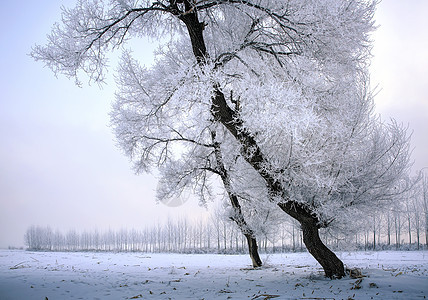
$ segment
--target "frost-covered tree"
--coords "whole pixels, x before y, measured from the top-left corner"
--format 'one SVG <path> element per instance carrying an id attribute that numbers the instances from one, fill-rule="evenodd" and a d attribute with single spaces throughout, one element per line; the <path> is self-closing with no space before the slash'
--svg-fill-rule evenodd
<path id="1" fill-rule="evenodd" d="M 260 218 L 260 208 L 274 205 L 300 223 L 306 247 L 322 266 L 328 277 L 341 277 L 345 275 L 343 263 L 324 244 L 319 236 L 319 229 L 325 227 L 348 227 L 352 219 L 387 204 L 406 189 L 400 180 L 408 168 L 408 138 L 404 129 L 394 123 L 386 124 L 374 115 L 367 70 L 376 1 L 364 0 L 163 0 L 159 1 L 127 0 L 79 0 L 74 9 L 63 9 L 62 25 L 55 25 L 46 46 L 36 46 L 31 53 L 35 59 L 44 61 L 54 72 L 78 79 L 79 69 L 88 74 L 91 81 L 101 82 L 105 75 L 107 51 L 122 46 L 131 38 L 147 36 L 163 42 L 154 65 L 149 68 L 141 67 L 131 51 L 125 51 L 119 67 L 118 91 L 112 113 L 112 122 L 119 144 L 133 161 L 137 172 L 149 171 L 154 167 L 159 168 L 162 176 L 159 187 L 159 197 L 170 197 L 190 187 L 204 202 L 211 194 L 209 177 L 213 174 L 219 175 L 229 196 L 249 202 L 246 211 L 235 209 L 233 219 L 251 210 L 250 218 Z"/>
<path id="2" fill-rule="evenodd" d="M 415 223 L 422 225 L 425 237 L 425 244 L 428 248 L 428 178 L 427 174 L 423 171 L 424 167 L 423 169 L 421 169 L 415 189 L 413 197 L 411 198 L 413 207 L 413 212 L 415 216 Z M 417 236 L 419 236 L 419 231 L 418 226 L 416 226 L 417 230 Z M 418 243 L 419 246 L 419 240 Z"/>
<path id="3" fill-rule="evenodd" d="M 425 228 L 424 226 L 425 232 L 425 243 L 428 248 L 428 177 L 425 173 L 422 180 L 422 198 L 424 217 L 424 221 Z"/>

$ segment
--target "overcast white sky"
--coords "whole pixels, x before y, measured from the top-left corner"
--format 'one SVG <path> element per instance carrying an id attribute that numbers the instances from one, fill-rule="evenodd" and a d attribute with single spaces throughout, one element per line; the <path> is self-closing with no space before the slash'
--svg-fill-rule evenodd
<path id="1" fill-rule="evenodd" d="M 114 91 L 113 82 L 101 89 L 97 86 L 79 88 L 64 77 L 57 78 L 40 63 L 36 63 L 27 55 L 35 43 L 43 44 L 52 24 L 60 19 L 60 6 L 74 6 L 74 0 L 24 1 L 2 1 L 0 5 L 0 139 L 0 247 L 23 245 L 23 236 L 27 227 L 31 225 L 46 225 L 63 230 L 74 229 L 138 228 L 164 220 L 169 216 L 199 215 L 205 213 L 204 209 L 198 207 L 196 201 L 189 201 L 178 209 L 155 204 L 154 194 L 156 179 L 149 175 L 134 175 L 127 160 L 115 146 L 114 138 L 108 126 L 108 115 Z M 379 5 L 376 17 L 377 23 L 380 27 L 373 36 L 374 42 L 372 70 L 372 82 L 379 85 L 381 90 L 376 99 L 378 112 L 386 119 L 392 117 L 405 124 L 414 132 L 412 142 L 416 170 L 428 166 L 428 25 L 428 0 L 385 0 Z M 135 45 L 150 64 L 152 46 L 143 41 Z"/>

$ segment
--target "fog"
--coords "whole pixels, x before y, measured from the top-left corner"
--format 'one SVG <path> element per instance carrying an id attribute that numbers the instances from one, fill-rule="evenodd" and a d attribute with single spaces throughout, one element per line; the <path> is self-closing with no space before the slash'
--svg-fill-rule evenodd
<path id="1" fill-rule="evenodd" d="M 23 235 L 29 225 L 49 225 L 60 230 L 75 229 L 138 228 L 164 220 L 169 216 L 188 216 L 193 217 L 206 214 L 206 210 L 198 206 L 197 200 L 191 199 L 179 207 L 169 207 L 155 202 L 156 179 L 154 175 L 135 175 L 130 168 L 130 164 L 115 145 L 114 138 L 108 125 L 110 104 L 114 96 L 114 83 L 111 74 L 105 87 L 89 86 L 85 83 L 82 88 L 75 86 L 73 81 L 63 77 L 55 78 L 51 71 L 34 61 L 27 55 L 35 43 L 43 44 L 53 23 L 60 18 L 60 5 L 72 6 L 75 1 L 44 1 L 40 3 L 26 0 L 19 2 L 3 2 L 0 6 L 1 37 L 2 43 L 0 50 L 0 81 L 1 87 L 0 112 L 0 247 L 23 246 Z M 428 35 L 426 31 L 428 27 L 428 2 L 420 0 L 411 3 L 398 0 L 390 0 L 379 3 L 376 19 L 379 28 L 373 35 L 374 44 L 371 70 L 373 87 L 377 86 L 378 94 L 376 98 L 377 110 L 385 121 L 392 117 L 408 126 L 413 132 L 412 140 L 414 171 L 428 166 L 428 121 Z M 146 40 L 133 45 L 146 60 L 146 65 L 151 63 L 153 46 Z M 114 70 L 114 55 L 111 63 Z"/>

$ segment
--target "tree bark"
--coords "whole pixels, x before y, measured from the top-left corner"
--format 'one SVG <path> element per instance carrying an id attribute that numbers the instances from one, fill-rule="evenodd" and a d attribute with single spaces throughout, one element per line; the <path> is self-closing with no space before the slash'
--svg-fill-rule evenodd
<path id="1" fill-rule="evenodd" d="M 262 262 L 259 255 L 258 251 L 258 247 L 256 239 L 251 235 L 249 234 L 245 234 L 245 236 L 247 240 L 250 258 L 251 258 L 253 267 L 260 267 L 262 266 Z"/>
<path id="2" fill-rule="evenodd" d="M 344 266 L 341 260 L 330 250 L 326 247 L 320 238 L 319 234 L 319 230 L 315 222 L 302 222 L 301 225 L 303 233 L 303 240 L 306 247 L 311 255 L 320 263 L 324 270 L 326 276 L 330 278 L 341 278 L 345 276 Z"/>

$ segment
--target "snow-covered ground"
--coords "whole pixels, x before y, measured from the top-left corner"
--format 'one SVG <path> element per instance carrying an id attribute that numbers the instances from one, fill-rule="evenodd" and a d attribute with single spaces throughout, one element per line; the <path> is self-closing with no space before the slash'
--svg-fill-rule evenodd
<path id="1" fill-rule="evenodd" d="M 274 299 L 423 299 L 428 296 L 428 252 L 344 252 L 338 254 L 348 267 L 360 267 L 365 277 L 358 279 L 349 277 L 339 280 L 330 280 L 324 277 L 321 269 L 314 259 L 307 253 L 299 253 L 262 255 L 266 266 L 259 269 L 251 269 L 250 260 L 246 255 L 190 255 L 168 254 L 120 253 L 51 253 L 1 250 L 0 255 L 0 299 L 62 299 Z"/>

